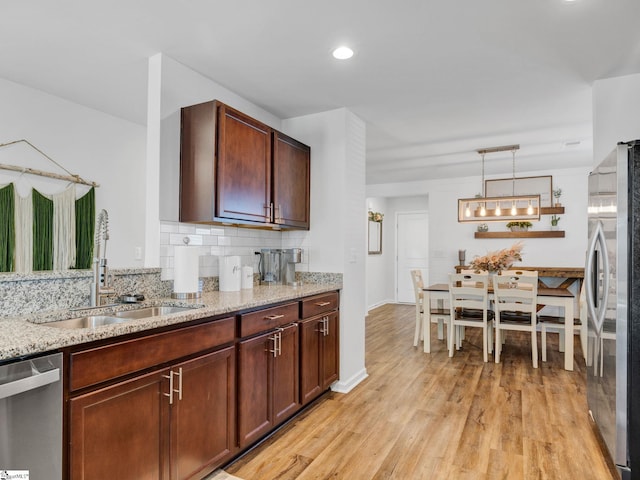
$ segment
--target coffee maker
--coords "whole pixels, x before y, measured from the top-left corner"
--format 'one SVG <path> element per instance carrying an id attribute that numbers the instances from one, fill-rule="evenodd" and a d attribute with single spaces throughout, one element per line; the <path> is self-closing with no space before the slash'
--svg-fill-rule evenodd
<path id="1" fill-rule="evenodd" d="M 259 263 L 258 267 L 260 284 L 271 285 L 282 284 L 281 269 L 282 249 L 261 249 L 261 251 L 255 253 L 260 255 Z"/>
<path id="2" fill-rule="evenodd" d="M 295 270 L 295 265 L 301 262 L 302 256 L 302 248 L 283 249 L 282 260 L 282 273 L 283 271 L 282 279 L 284 284 L 292 286 L 298 286 L 300 283 L 296 281 Z"/>
<path id="3" fill-rule="evenodd" d="M 302 254 L 302 249 L 298 248 L 290 249 L 263 249 L 255 254 L 260 255 L 258 268 L 259 274 L 260 284 L 267 285 L 276 285 L 283 284 L 293 286 L 299 285 L 295 277 L 295 265 L 301 262 Z"/>

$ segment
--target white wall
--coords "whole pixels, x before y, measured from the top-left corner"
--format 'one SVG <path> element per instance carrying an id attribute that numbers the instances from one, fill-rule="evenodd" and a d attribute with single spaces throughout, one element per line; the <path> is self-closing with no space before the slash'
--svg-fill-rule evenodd
<path id="1" fill-rule="evenodd" d="M 26 139 L 72 173 L 100 184 L 96 191 L 96 210 L 105 209 L 109 212 L 109 238 L 107 256 L 111 268 L 142 266 L 144 261 L 135 259 L 134 248 L 145 244 L 144 219 L 146 215 L 144 199 L 145 171 L 145 127 L 0 78 L 0 144 L 19 139 Z M 22 143 L 0 149 L 0 163 L 35 168 L 56 173 L 65 173 L 26 144 Z M 68 185 L 64 182 L 26 175 L 0 170 L 0 184 L 16 183 L 21 194 L 33 187 L 45 194 L 63 190 Z M 78 186 L 78 192 L 84 194 L 87 188 Z"/>
<path id="2" fill-rule="evenodd" d="M 428 194 L 429 230 L 429 283 L 447 282 L 447 276 L 458 263 L 458 249 L 466 250 L 467 263 L 477 255 L 483 255 L 489 251 L 505 248 L 513 244 L 514 239 L 474 239 L 476 224 L 457 223 L 457 198 L 473 197 L 478 190 L 481 180 L 479 176 L 445 180 L 422 181 L 398 184 L 370 185 L 366 189 L 368 197 L 396 197 Z M 552 175 L 554 188 L 562 187 L 563 195 L 560 200 L 565 207 L 565 214 L 560 217 L 559 228 L 567 233 L 565 238 L 524 239 L 523 265 L 538 266 L 555 266 L 578 267 L 583 266 L 587 240 L 587 182 L 588 168 L 578 168 L 539 172 L 524 172 L 518 176 L 543 175 Z M 549 230 L 551 217 L 543 216 L 541 221 L 533 226 L 533 230 Z M 505 231 L 504 223 L 490 223 L 490 231 Z M 368 282 L 379 282 L 384 280 L 368 277 Z"/>
<path id="3" fill-rule="evenodd" d="M 640 74 L 611 78 L 595 81 L 593 89 L 593 125 L 594 151 L 593 166 L 597 165 L 601 161 L 613 150 L 618 142 L 640 139 Z"/>
<path id="4" fill-rule="evenodd" d="M 369 310 L 383 304 L 395 302 L 397 297 L 396 251 L 397 247 L 397 213 L 403 213 L 428 211 L 428 196 L 424 195 L 412 196 L 384 197 L 367 198 L 367 206 L 375 211 L 384 213 L 383 230 L 383 255 L 369 255 L 367 261 L 367 305 Z M 424 278 L 425 282 L 429 282 L 428 270 Z"/>
<path id="5" fill-rule="evenodd" d="M 367 211 L 379 212 L 384 214 L 382 225 L 382 254 L 377 254 L 367 255 L 366 262 L 366 304 L 368 310 L 393 301 L 393 285 L 388 280 L 393 278 L 393 272 L 390 266 L 390 260 L 394 255 L 394 250 L 389 242 L 390 232 L 393 232 L 394 226 L 394 219 L 387 207 L 387 198 L 366 198 Z M 388 281 L 371 281 L 371 279 L 385 279 Z"/>
<path id="6" fill-rule="evenodd" d="M 311 147 L 311 228 L 304 241 L 307 246 L 309 257 L 309 270 L 316 271 L 343 273 L 343 289 L 341 297 L 340 328 L 340 380 L 334 389 L 344 392 L 349 391 L 367 375 L 364 362 L 365 354 L 364 350 L 366 303 L 365 293 L 366 221 L 365 194 L 365 123 L 344 108 L 332 111 L 284 120 L 283 131 Z"/>

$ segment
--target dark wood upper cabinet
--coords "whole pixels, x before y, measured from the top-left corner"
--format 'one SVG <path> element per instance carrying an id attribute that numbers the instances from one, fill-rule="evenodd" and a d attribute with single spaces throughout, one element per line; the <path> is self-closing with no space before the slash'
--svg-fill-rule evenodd
<path id="1" fill-rule="evenodd" d="M 210 222 L 214 220 L 215 214 L 215 203 L 216 165 L 215 160 L 217 121 L 217 102 L 213 101 L 191 106 L 181 110 L 181 136 L 180 181 L 179 218 L 181 222 Z"/>
<path id="2" fill-rule="evenodd" d="M 180 207 L 180 221 L 196 223 L 234 223 L 258 226 L 304 229 L 309 229 L 310 161 L 310 151 L 309 147 L 216 100 L 183 108 L 181 112 Z"/>
<path id="3" fill-rule="evenodd" d="M 309 229 L 310 196 L 310 148 L 303 144 L 279 132 L 274 132 L 273 149 L 273 189 L 274 219 L 275 223 L 285 226 Z"/>
<path id="4" fill-rule="evenodd" d="M 217 171 L 218 177 L 216 197 L 217 203 L 216 213 L 218 217 L 223 218 L 261 222 L 270 222 L 272 217 L 271 186 L 271 156 L 272 152 L 271 137 L 271 128 L 223 104 L 218 105 L 218 160 Z"/>

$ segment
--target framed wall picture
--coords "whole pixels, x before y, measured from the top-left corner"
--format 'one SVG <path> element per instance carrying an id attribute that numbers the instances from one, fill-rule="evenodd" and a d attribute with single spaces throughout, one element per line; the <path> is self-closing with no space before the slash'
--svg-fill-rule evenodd
<path id="1" fill-rule="evenodd" d="M 540 207 L 552 207 L 552 176 L 536 176 L 534 177 L 522 177 L 499 179 L 485 180 L 485 197 L 499 197 L 517 195 L 540 195 Z"/>
<path id="2" fill-rule="evenodd" d="M 382 254 L 382 221 L 368 221 L 368 254 Z"/>

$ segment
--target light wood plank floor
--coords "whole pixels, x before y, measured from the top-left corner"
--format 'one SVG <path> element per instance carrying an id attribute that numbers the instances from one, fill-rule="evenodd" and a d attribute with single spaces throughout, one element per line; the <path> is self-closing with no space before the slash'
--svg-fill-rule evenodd
<path id="1" fill-rule="evenodd" d="M 245 480 L 377 479 L 511 479 L 613 479 L 589 423 L 586 402 L 584 367 L 579 341 L 575 341 L 577 370 L 569 373 L 563 369 L 563 354 L 558 352 L 558 335 L 554 334 L 548 346 L 548 362 L 535 369 L 531 366 L 530 349 L 526 334 L 509 331 L 500 364 L 482 362 L 481 329 L 469 328 L 463 348 L 450 360 L 444 343 L 436 339 L 434 325 L 431 355 L 413 346 L 414 306 L 388 304 L 370 312 L 366 328 L 366 365 L 369 377 L 348 394 L 329 393 L 257 448 L 227 467 L 226 471 Z"/>

